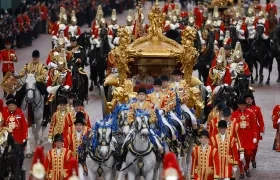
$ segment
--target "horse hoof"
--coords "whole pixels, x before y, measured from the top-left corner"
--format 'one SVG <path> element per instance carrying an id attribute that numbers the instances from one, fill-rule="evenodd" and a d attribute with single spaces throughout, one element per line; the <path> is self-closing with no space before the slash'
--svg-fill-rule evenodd
<path id="1" fill-rule="evenodd" d="M 254 84 L 256 82 L 253 80 L 251 80 L 251 84 Z"/>
<path id="2" fill-rule="evenodd" d="M 280 78 L 278 78 L 276 82 L 280 82 Z"/>
<path id="3" fill-rule="evenodd" d="M 263 86 L 263 83 L 261 82 L 259 82 L 259 86 Z"/>
<path id="4" fill-rule="evenodd" d="M 32 158 L 32 154 L 31 153 L 27 153 L 29 154 L 26 154 L 26 158 Z"/>
<path id="5" fill-rule="evenodd" d="M 93 91 L 93 86 L 90 86 L 89 89 L 89 91 Z"/>
<path id="6" fill-rule="evenodd" d="M 267 80 L 266 85 L 270 85 L 270 82 L 268 81 Z"/>

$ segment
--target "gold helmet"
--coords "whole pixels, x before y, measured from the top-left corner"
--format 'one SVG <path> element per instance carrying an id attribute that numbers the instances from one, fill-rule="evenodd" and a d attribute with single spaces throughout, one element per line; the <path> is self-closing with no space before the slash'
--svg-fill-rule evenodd
<path id="1" fill-rule="evenodd" d="M 254 7 L 253 3 L 250 3 L 250 5 L 248 9 L 247 15 L 250 17 L 254 16 Z"/>
<path id="2" fill-rule="evenodd" d="M 42 146 L 38 146 L 35 151 L 32 163 L 32 165 L 30 173 L 34 178 L 39 179 L 43 179 L 45 177 L 46 173 L 44 165 L 43 166 L 44 160 L 44 154 L 43 150 L 44 150 Z"/>
<path id="3" fill-rule="evenodd" d="M 60 7 L 60 9 L 59 20 L 60 24 L 67 24 L 67 17 L 65 9 L 62 7 Z"/>
<path id="4" fill-rule="evenodd" d="M 213 19 L 215 20 L 219 19 L 219 15 L 220 17 L 218 10 L 218 6 L 215 6 L 213 12 Z"/>
<path id="5" fill-rule="evenodd" d="M 98 20 L 100 19 L 100 13 L 102 12 L 103 14 L 102 7 L 101 5 L 98 5 L 97 9 L 96 13 L 97 11 L 95 19 Z"/>
<path id="6" fill-rule="evenodd" d="M 114 9 L 112 10 L 111 19 L 113 21 L 117 21 L 117 16 L 116 9 Z"/>
<path id="7" fill-rule="evenodd" d="M 173 6 L 169 6 L 168 9 L 167 16 L 166 14 L 167 19 L 171 20 L 172 18 L 172 10 L 173 12 L 172 7 Z"/>
<path id="8" fill-rule="evenodd" d="M 174 10 L 172 11 L 171 22 L 173 23 L 177 23 L 177 18 L 176 11 Z"/>
<path id="9" fill-rule="evenodd" d="M 57 60 L 57 64 L 60 65 L 65 65 L 66 68 L 66 60 L 63 56 L 59 56 Z"/>
<path id="10" fill-rule="evenodd" d="M 227 62 L 225 56 L 225 51 L 223 47 L 221 47 L 218 54 L 217 59 L 217 64 L 222 64 L 225 68 L 227 66 Z"/>
<path id="11" fill-rule="evenodd" d="M 132 14 L 132 10 L 129 10 L 128 13 L 128 15 L 126 19 L 127 24 L 128 24 L 132 25 L 133 19 Z"/>
<path id="12" fill-rule="evenodd" d="M 143 20 L 144 22 L 144 17 L 145 19 L 143 12 L 143 8 L 140 8 L 139 12 L 140 12 L 142 22 Z"/>
<path id="13" fill-rule="evenodd" d="M 178 3 L 175 3 L 175 10 L 174 8 L 175 12 L 175 13 L 178 19 L 180 17 L 180 13 L 181 11 L 180 7 Z"/>
<path id="14" fill-rule="evenodd" d="M 212 17 L 210 12 L 208 15 L 208 18 L 206 22 L 205 21 L 205 25 L 212 25 Z"/>
<path id="15" fill-rule="evenodd" d="M 243 58 L 243 55 L 241 46 L 240 42 L 237 42 L 235 48 L 233 55 L 234 53 L 234 58 Z"/>
<path id="16" fill-rule="evenodd" d="M 75 10 L 72 10 L 71 17 L 71 23 L 75 25 L 77 24 L 77 20 Z"/>

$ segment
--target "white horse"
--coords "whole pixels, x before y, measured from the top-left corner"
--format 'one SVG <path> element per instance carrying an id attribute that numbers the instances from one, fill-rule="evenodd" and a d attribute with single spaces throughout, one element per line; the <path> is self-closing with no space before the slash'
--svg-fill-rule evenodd
<path id="1" fill-rule="evenodd" d="M 96 122 L 94 130 L 94 134 L 93 138 L 94 138 L 92 146 L 93 151 L 89 151 L 86 159 L 86 163 L 88 168 L 88 173 L 89 177 L 91 180 L 95 180 L 99 177 L 104 177 L 105 180 L 110 180 L 114 179 L 116 175 L 116 171 L 113 166 L 115 165 L 115 159 L 113 156 L 114 151 L 115 153 L 117 142 L 112 135 L 113 131 L 112 124 L 112 120 L 110 119 L 108 120 L 103 120 Z"/>
<path id="2" fill-rule="evenodd" d="M 126 165 L 130 165 L 127 169 L 128 176 L 128 180 L 135 180 L 137 176 L 142 176 L 146 179 L 144 180 L 149 180 L 158 179 L 157 174 L 158 176 L 158 165 L 155 152 L 153 145 L 150 140 L 149 135 L 150 137 L 150 132 L 148 128 L 149 126 L 148 119 L 149 121 L 149 116 L 144 113 L 141 113 L 135 112 L 135 120 L 134 124 L 135 132 L 128 147 L 128 151 L 125 159 L 125 163 Z"/>
<path id="3" fill-rule="evenodd" d="M 26 79 L 26 85 L 25 83 L 26 89 L 26 93 L 23 100 L 21 107 L 27 120 L 32 122 L 32 126 L 28 128 L 28 136 L 26 156 L 30 158 L 36 146 L 44 141 L 43 136 L 46 129 L 46 127 L 41 126 L 42 120 L 43 122 L 44 101 L 44 97 L 36 86 L 36 83 L 35 74 L 27 74 Z M 31 142 L 32 136 L 33 134 L 34 142 L 32 148 L 31 146 Z M 34 117 L 27 116 L 32 113 Z M 40 134 L 40 130 L 42 130 L 41 136 Z M 32 118 L 30 119 L 27 118 Z"/>

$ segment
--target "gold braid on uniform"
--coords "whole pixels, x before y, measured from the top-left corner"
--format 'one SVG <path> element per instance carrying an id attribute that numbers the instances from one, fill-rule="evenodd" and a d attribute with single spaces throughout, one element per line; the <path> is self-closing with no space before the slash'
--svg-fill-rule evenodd
<path id="1" fill-rule="evenodd" d="M 209 72 L 209 76 L 213 82 L 212 83 L 211 85 L 214 85 L 220 78 L 220 74 L 218 73 L 214 74 L 212 70 L 214 69 L 212 67 Z"/>

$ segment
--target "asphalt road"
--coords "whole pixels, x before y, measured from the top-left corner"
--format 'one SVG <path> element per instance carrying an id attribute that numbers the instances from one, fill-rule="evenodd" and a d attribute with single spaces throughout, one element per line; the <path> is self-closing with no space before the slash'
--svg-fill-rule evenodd
<path id="1" fill-rule="evenodd" d="M 261 107 L 265 122 L 265 133 L 262 140 L 259 144 L 259 148 L 257 156 L 257 168 L 251 170 L 252 175 L 251 180 L 260 180 L 264 179 L 269 180 L 280 179 L 280 155 L 272 150 L 272 146 L 275 135 L 275 131 L 272 127 L 271 115 L 273 107 L 280 102 L 280 84 L 275 82 L 278 75 L 276 61 L 274 61 L 273 70 L 271 76 L 271 82 L 270 86 L 263 85 L 265 86 L 252 85 L 255 90 L 255 96 L 257 105 Z M 41 35 L 38 39 L 34 40 L 32 47 L 28 47 L 23 49 L 16 49 L 16 51 L 19 61 L 16 65 L 16 71 L 19 72 L 23 67 L 26 63 L 31 61 L 31 57 L 33 49 L 39 49 L 41 56 L 40 58 L 41 62 L 45 63 L 48 53 L 51 47 L 51 35 Z M 92 124 L 98 119 L 102 117 L 101 99 L 98 94 L 98 90 L 94 88 L 94 91 L 89 93 L 89 100 L 85 107 L 86 112 L 89 114 Z M 125 24 L 127 12 L 123 12 L 125 13 L 118 15 L 118 23 L 122 25 Z M 24 166 L 28 173 L 30 169 L 31 163 L 31 159 L 25 159 Z M 46 151 L 50 149 L 51 147 L 49 143 L 45 141 L 44 146 Z M 147 11 L 150 6 L 148 2 L 144 9 L 145 17 L 147 17 Z M 278 6 L 278 11 L 279 13 L 280 1 L 277 0 L 276 3 Z M 267 70 L 264 70 L 265 77 L 267 77 Z M 2 72 L 0 78 L 0 83 L 2 80 Z M 88 28 L 81 28 L 84 30 L 88 30 Z M 262 0 L 262 4 L 264 4 L 264 0 Z M 90 71 L 87 69 L 85 70 L 88 72 Z M 0 95 L 3 96 L 2 91 Z M 44 135 L 47 137 L 47 134 Z"/>

